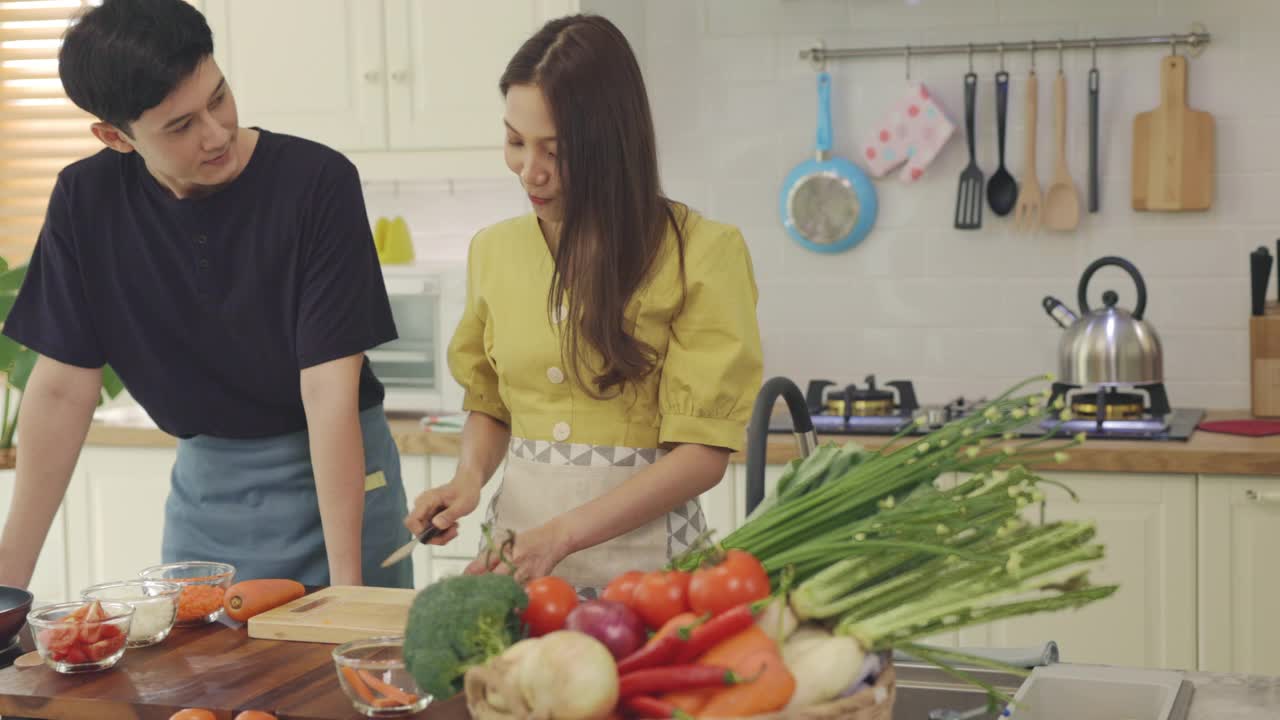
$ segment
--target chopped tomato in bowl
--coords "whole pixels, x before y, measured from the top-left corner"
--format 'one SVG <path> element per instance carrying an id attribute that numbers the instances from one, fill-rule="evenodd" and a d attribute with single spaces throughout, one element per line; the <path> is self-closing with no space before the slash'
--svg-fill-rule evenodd
<path id="1" fill-rule="evenodd" d="M 114 666 L 124 654 L 134 610 L 129 604 L 115 602 L 79 601 L 45 606 L 32 611 L 27 618 L 34 637 L 37 650 L 45 663 L 58 672 L 75 673 L 103 670 Z"/>

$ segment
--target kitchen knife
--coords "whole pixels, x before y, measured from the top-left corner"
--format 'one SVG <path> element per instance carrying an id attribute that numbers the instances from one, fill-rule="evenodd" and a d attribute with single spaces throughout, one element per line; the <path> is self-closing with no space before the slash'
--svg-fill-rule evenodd
<path id="1" fill-rule="evenodd" d="M 1280 302 L 1280 262 L 1277 262 L 1277 301 Z M 1280 258 L 1280 239 L 1277 239 L 1276 243 L 1277 247 L 1277 252 L 1275 257 Z"/>
<path id="2" fill-rule="evenodd" d="M 1250 254 L 1250 264 L 1252 284 L 1252 314 L 1257 317 L 1264 314 L 1265 302 L 1273 259 L 1269 250 L 1265 246 L 1261 246 Z"/>
<path id="3" fill-rule="evenodd" d="M 429 522 L 427 528 L 421 533 L 392 553 L 381 563 L 381 567 L 386 568 L 403 560 L 409 556 L 417 545 L 427 543 L 442 532 L 439 528 Z"/>

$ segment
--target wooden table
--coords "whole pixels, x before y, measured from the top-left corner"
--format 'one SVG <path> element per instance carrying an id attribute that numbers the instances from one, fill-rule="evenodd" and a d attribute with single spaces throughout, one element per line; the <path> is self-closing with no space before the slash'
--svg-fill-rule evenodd
<path id="1" fill-rule="evenodd" d="M 212 709 L 220 720 L 231 720 L 238 711 L 254 709 L 275 713 L 280 720 L 363 720 L 340 687 L 330 654 L 334 645 L 253 639 L 240 624 L 229 621 L 192 629 L 176 628 L 163 643 L 148 648 L 130 649 L 114 668 L 97 673 L 62 675 L 45 666 L 22 669 L 11 667 L 0 670 L 0 715 L 6 719 L 31 718 L 58 720 L 166 720 L 176 711 L 190 706 Z M 433 704 L 421 713 L 402 717 L 412 720 L 466 720 L 470 717 L 460 696 Z M 24 647 L 31 648 L 30 628 L 22 630 Z"/>

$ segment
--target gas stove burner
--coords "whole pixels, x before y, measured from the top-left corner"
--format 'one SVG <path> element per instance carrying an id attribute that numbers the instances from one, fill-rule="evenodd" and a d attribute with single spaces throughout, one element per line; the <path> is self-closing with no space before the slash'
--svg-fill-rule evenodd
<path id="1" fill-rule="evenodd" d="M 1146 403 L 1142 395 L 1134 393 L 1109 392 L 1102 406 L 1103 421 L 1139 419 L 1144 415 Z M 1072 397 L 1071 406 L 1073 414 L 1078 417 L 1089 418 L 1096 418 L 1099 413 L 1099 407 L 1096 395 L 1084 394 L 1079 394 Z"/>
<path id="2" fill-rule="evenodd" d="M 1081 420 L 1090 418 L 1099 423 L 1111 420 L 1143 418 L 1159 418 L 1169 414 L 1171 409 L 1163 383 L 1133 385 L 1130 391 L 1123 392 L 1116 386 L 1099 386 L 1093 389 L 1082 389 L 1078 386 L 1064 383 L 1054 383 L 1052 387 L 1051 406 L 1059 400 L 1063 400 Z"/>
<path id="3" fill-rule="evenodd" d="M 1063 383 L 1055 383 L 1052 388 L 1051 407 L 1061 400 L 1071 411 L 1071 419 L 1063 422 L 1054 410 L 1039 422 L 1031 424 L 1020 434 L 1027 437 L 1050 433 L 1063 437 L 1082 434 L 1089 439 L 1188 440 L 1204 414 L 1203 410 L 1171 408 L 1163 383 L 1136 385 L 1124 390 L 1113 386 L 1100 386 L 1089 389 Z"/>
<path id="4" fill-rule="evenodd" d="M 851 383 L 842 389 L 826 390 L 837 384 L 828 380 L 814 380 L 809 382 L 806 393 L 806 402 L 811 414 L 839 416 L 846 419 L 853 417 L 885 417 L 899 415 L 909 416 L 919 407 L 911 381 L 892 381 L 885 386 L 897 390 L 897 396 L 890 390 L 877 388 L 875 376 L 870 374 L 864 380 L 866 385 L 863 389 Z"/>
<path id="5" fill-rule="evenodd" d="M 910 427 L 919 408 L 913 384 L 909 381 L 900 380 L 887 383 L 882 387 L 877 387 L 875 375 L 868 375 L 861 386 L 850 384 L 841 388 L 831 380 L 813 380 L 808 383 L 805 400 L 815 428 L 819 434 L 862 435 L 893 435 L 903 431 L 918 432 Z M 780 418 L 770 426 L 770 432 L 790 432 L 790 420 Z"/>

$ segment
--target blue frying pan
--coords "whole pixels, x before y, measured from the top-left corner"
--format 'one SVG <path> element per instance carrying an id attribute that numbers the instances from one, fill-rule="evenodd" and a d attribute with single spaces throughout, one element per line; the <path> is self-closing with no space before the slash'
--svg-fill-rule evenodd
<path id="1" fill-rule="evenodd" d="M 802 163 L 793 169 L 785 179 L 780 195 L 780 213 L 785 229 L 794 240 L 808 249 L 825 253 L 841 252 L 855 246 L 867 235 L 875 221 L 878 207 L 875 189 L 867 175 L 845 158 L 830 156 L 832 145 L 832 130 L 830 100 L 831 75 L 824 71 L 818 75 L 818 93 L 819 103 L 816 158 Z"/>

